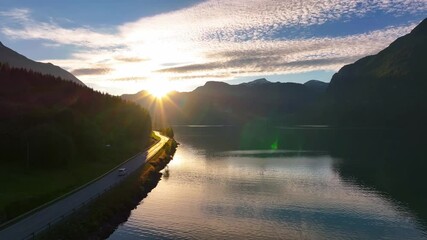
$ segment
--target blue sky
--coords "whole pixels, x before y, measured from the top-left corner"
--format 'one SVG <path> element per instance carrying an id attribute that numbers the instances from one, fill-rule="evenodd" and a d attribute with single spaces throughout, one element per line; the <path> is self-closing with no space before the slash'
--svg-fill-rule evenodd
<path id="1" fill-rule="evenodd" d="M 339 68 L 364 56 L 374 54 L 385 47 L 398 37 L 407 33 L 427 15 L 427 2 L 423 0 L 388 0 L 370 1 L 358 0 L 342 1 L 336 0 L 324 1 L 302 0 L 255 0 L 251 1 L 215 0 L 199 1 L 191 0 L 85 1 L 81 0 L 69 1 L 31 1 L 1 0 L 0 11 L 0 40 L 7 46 L 32 59 L 56 64 L 70 71 L 88 85 L 98 90 L 113 94 L 132 93 L 144 89 L 160 86 L 171 90 L 188 91 L 210 80 L 238 83 L 266 76 L 270 81 L 303 82 L 312 79 L 328 81 Z"/>

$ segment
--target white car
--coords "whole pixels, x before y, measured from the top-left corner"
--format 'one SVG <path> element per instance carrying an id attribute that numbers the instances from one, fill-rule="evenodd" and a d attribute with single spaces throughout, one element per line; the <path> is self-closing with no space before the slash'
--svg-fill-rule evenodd
<path id="1" fill-rule="evenodd" d="M 118 176 L 125 176 L 127 173 L 126 168 L 119 168 L 118 171 Z"/>

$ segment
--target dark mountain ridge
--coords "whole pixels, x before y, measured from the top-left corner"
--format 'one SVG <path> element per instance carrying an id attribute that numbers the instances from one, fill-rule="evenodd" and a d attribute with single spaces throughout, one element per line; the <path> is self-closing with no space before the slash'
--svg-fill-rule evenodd
<path id="1" fill-rule="evenodd" d="M 45 168 L 64 167 L 72 161 L 95 161 L 102 160 L 103 156 L 99 156 L 104 150 L 106 144 L 114 145 L 119 149 L 126 149 L 132 145 L 137 146 L 138 150 L 144 147 L 148 140 L 151 133 L 151 120 L 147 111 L 139 106 L 125 101 L 119 98 L 97 92 L 89 88 L 70 81 L 64 81 L 55 77 L 22 69 L 16 69 L 0 63 L 0 163 L 25 164 L 26 154 L 25 148 L 27 144 L 31 145 L 31 166 L 37 168 Z"/>
<path id="2" fill-rule="evenodd" d="M 271 82 L 264 78 L 260 78 L 262 79 L 257 79 L 250 82 L 242 83 L 238 85 L 256 86 L 266 84 L 272 83 Z"/>
<path id="3" fill-rule="evenodd" d="M 310 80 L 306 82 L 305 81 L 304 85 L 312 89 L 321 93 L 325 92 L 328 87 L 329 84 L 318 80 Z"/>
<path id="4" fill-rule="evenodd" d="M 83 184 L 107 171 L 148 146 L 151 134 L 151 119 L 149 113 L 136 104 L 127 102 L 120 98 L 97 92 L 87 87 L 71 81 L 66 81 L 56 77 L 21 68 L 12 68 L 7 64 L 0 63 L 0 166 L 2 170 L 0 185 L 3 194 L 0 194 L 0 223 L 10 220 Z"/>
<path id="5" fill-rule="evenodd" d="M 50 75 L 61 78 L 61 79 L 69 81 L 76 83 L 80 85 L 84 85 L 84 83 L 82 82 L 71 73 L 57 66 L 50 63 L 43 63 L 34 61 L 20 54 L 5 46 L 0 42 L 0 63 L 7 63 L 10 67 L 21 68 Z"/>
<path id="6" fill-rule="evenodd" d="M 375 55 L 365 57 L 340 69 L 332 78 L 326 93 L 327 107 L 325 111 L 328 115 L 327 119 L 334 123 L 349 125 L 398 125 L 415 123 L 422 124 L 427 118 L 427 72 L 426 68 L 427 56 L 427 18 L 408 34 L 397 39 L 386 48 Z"/>
<path id="7" fill-rule="evenodd" d="M 324 124 L 348 126 L 396 126 L 413 125 L 422 126 L 427 120 L 427 20 L 423 20 L 411 33 L 399 38 L 377 54 L 365 57 L 340 69 L 333 77 L 330 84 L 315 80 L 311 80 L 303 84 L 291 83 L 270 82 L 265 79 L 258 79 L 254 81 L 237 85 L 232 85 L 222 82 L 209 82 L 191 92 L 185 93 L 173 92 L 170 96 L 168 101 L 164 101 L 162 109 L 162 118 L 167 119 L 170 124 L 245 124 L 257 119 L 271 120 L 279 124 Z M 123 98 L 136 102 L 150 109 L 153 116 L 161 117 L 150 96 L 146 91 L 133 95 L 123 95 Z"/>
<path id="8" fill-rule="evenodd" d="M 251 82 L 233 85 L 223 82 L 208 81 L 205 85 L 197 88 L 194 91 L 185 93 L 174 92 L 169 94 L 168 99 L 162 102 L 162 114 L 156 105 L 156 101 L 145 90 L 133 95 L 122 95 L 124 99 L 134 101 L 149 109 L 154 119 L 162 118 L 167 119 L 168 124 L 234 124 L 241 125 L 257 119 L 261 119 L 273 121 L 281 121 L 292 117 L 307 106 L 313 104 L 322 92 L 318 89 L 314 89 L 303 84 L 291 83 L 270 82 L 265 79 L 259 79 Z"/>

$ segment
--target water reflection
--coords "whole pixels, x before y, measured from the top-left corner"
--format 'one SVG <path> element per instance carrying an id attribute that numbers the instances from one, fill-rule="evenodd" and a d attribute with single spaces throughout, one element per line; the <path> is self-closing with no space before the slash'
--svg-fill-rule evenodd
<path id="1" fill-rule="evenodd" d="M 170 176 L 169 166 L 166 166 L 164 170 L 162 172 L 162 179 L 167 180 Z"/>
<path id="2" fill-rule="evenodd" d="M 427 161 L 425 149 L 425 133 L 423 130 L 411 131 L 395 130 L 392 132 L 381 130 L 373 131 L 360 131 L 357 133 L 352 133 L 351 138 L 345 137 L 334 138 L 333 147 L 330 152 L 335 156 L 344 159 L 334 167 L 339 171 L 341 176 L 346 179 L 353 179 L 357 184 L 373 188 L 388 196 L 401 205 L 408 207 L 423 225 L 427 227 L 427 207 L 425 204 L 427 201 L 427 187 L 425 183 L 427 180 Z"/>
<path id="3" fill-rule="evenodd" d="M 426 201 L 423 183 L 421 155 L 412 144 L 401 144 L 403 135 L 393 138 L 389 135 L 371 131 L 308 129 L 275 129 L 262 135 L 261 127 L 252 134 L 248 130 L 229 127 L 199 128 L 176 128 L 175 133 L 181 145 L 168 169 L 172 174 L 158 185 L 132 214 L 128 221 L 112 235 L 110 239 L 186 239 L 190 238 L 205 239 L 243 238 L 256 239 L 415 239 L 426 238 L 423 222 L 425 210 L 421 204 Z M 277 150 L 271 149 L 271 142 L 277 142 Z"/>

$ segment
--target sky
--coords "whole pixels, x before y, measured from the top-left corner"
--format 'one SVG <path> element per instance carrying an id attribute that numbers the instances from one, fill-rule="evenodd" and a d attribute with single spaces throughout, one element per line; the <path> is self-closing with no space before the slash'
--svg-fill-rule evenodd
<path id="1" fill-rule="evenodd" d="M 71 72 L 87 85 L 97 90 L 115 95 L 133 93 L 155 86 L 161 86 L 169 90 L 190 91 L 208 81 L 223 81 L 233 84 L 264 78 L 274 82 L 304 82 L 313 79 L 329 82 L 333 74 L 343 66 L 365 56 L 375 54 L 399 37 L 408 33 L 427 16 L 427 0 L 326 0 L 322 1 L 306 0 L 124 0 L 81 0 L 67 1 L 45 0 L 0 0 L 0 41 L 5 45 L 34 60 L 53 63 Z"/>

